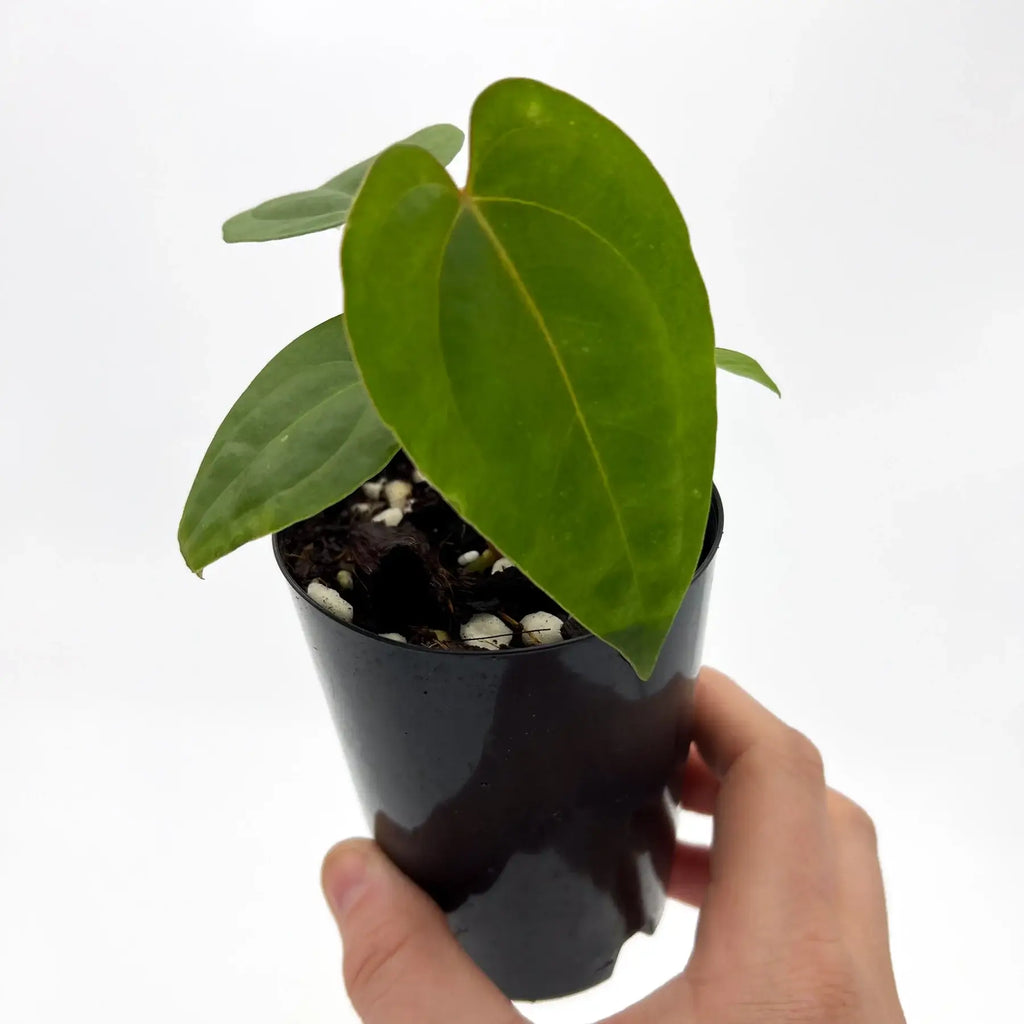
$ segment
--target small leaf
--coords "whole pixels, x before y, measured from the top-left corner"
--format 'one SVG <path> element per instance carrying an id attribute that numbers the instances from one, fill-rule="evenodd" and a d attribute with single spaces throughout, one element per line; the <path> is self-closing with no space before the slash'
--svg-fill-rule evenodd
<path id="1" fill-rule="evenodd" d="M 219 428 L 201 464 L 187 500 L 179 528 L 179 544 L 187 565 L 196 572 L 243 544 L 315 514 L 350 493 L 387 463 L 398 447 L 393 435 L 380 421 L 366 393 L 347 346 L 342 316 L 336 316 L 301 335 L 273 358 L 238 399 Z"/>
<path id="2" fill-rule="evenodd" d="M 226 242 L 255 242 L 287 238 L 328 229 L 343 224 L 353 199 L 351 195 L 322 188 L 276 197 L 230 219 L 223 224 L 223 237 Z"/>
<path id="3" fill-rule="evenodd" d="M 254 242 L 281 239 L 324 230 L 344 223 L 353 199 L 375 156 L 353 166 L 317 188 L 276 197 L 231 218 L 223 224 L 223 239 L 228 242 Z M 404 144 L 422 147 L 446 166 L 462 148 L 464 133 L 453 125 L 439 124 L 422 129 L 404 140 Z"/>
<path id="4" fill-rule="evenodd" d="M 715 358 L 717 367 L 735 375 L 746 378 L 759 383 L 781 398 L 781 393 L 778 387 L 772 379 L 755 359 L 740 352 L 724 348 L 715 348 Z"/>
<path id="5" fill-rule="evenodd" d="M 621 651 L 643 676 L 649 674 L 690 582 L 701 549 L 710 499 L 715 437 L 715 381 L 713 332 L 707 298 L 679 208 L 649 160 L 621 130 L 579 100 L 535 81 L 508 79 L 485 90 L 472 109 L 469 185 L 460 192 L 439 163 L 423 150 L 399 145 L 378 156 L 357 196 L 341 248 L 347 324 L 353 351 L 374 403 L 419 467 L 460 513 L 581 622 Z"/>

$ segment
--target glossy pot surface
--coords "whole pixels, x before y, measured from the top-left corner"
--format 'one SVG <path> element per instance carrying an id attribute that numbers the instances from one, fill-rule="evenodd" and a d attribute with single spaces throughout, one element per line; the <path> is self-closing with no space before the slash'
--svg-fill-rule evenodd
<path id="1" fill-rule="evenodd" d="M 689 746 L 692 687 L 699 668 L 714 558 L 724 525 L 718 490 L 714 491 L 702 558 L 652 675 L 644 682 L 615 650 L 593 635 L 530 649 L 501 651 L 437 651 L 390 641 L 333 619 L 310 600 L 286 571 L 277 535 L 273 547 L 292 592 L 356 787 L 376 840 L 400 868 L 431 895 L 448 916 L 454 934 L 477 963 L 511 999 L 559 997 L 591 986 L 609 977 L 622 943 L 638 930 L 652 933 L 661 915 L 675 839 L 675 811 L 669 785 Z"/>

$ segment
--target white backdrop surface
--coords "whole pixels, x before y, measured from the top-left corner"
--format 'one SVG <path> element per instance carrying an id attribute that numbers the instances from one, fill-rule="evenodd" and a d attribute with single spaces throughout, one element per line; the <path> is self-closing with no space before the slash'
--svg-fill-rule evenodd
<path id="1" fill-rule="evenodd" d="M 710 290 L 720 344 L 757 354 L 782 385 L 783 402 L 744 382 L 722 379 L 717 479 L 727 506 L 706 655 L 819 743 L 833 783 L 867 806 L 879 825 L 900 991 L 912 1022 L 1010 1021 L 1023 1005 L 1024 541 L 1021 381 L 1024 377 L 1024 7 L 1014 0 L 742 3 L 567 0 L 438 3 L 200 0 L 154 3 L 5 0 L 0 12 L 0 481 L 0 1020 L 29 1024 L 67 1020 L 313 1024 L 354 1020 L 339 980 L 337 940 L 318 891 L 319 859 L 334 840 L 365 831 L 289 602 L 263 541 L 193 579 L 178 559 L 176 519 L 202 451 L 231 401 L 281 344 L 340 309 L 335 232 L 261 246 L 223 246 L 218 226 L 225 217 L 268 196 L 311 185 L 428 122 L 466 122 L 470 101 L 486 83 L 509 74 L 535 76 L 579 95 L 623 125 L 654 159 L 680 200 Z M 673 906 L 656 937 L 632 940 L 612 981 L 585 995 L 533 1009 L 537 1022 L 586 1022 L 616 1010 L 681 968 L 689 951 L 696 914 Z"/>

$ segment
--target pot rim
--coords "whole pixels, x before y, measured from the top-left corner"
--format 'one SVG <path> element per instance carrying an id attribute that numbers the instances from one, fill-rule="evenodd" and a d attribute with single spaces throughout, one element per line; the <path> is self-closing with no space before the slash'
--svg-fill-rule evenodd
<path id="1" fill-rule="evenodd" d="M 578 636 L 532 647 L 506 648 L 496 650 L 431 648 L 392 640 L 355 624 L 344 622 L 332 616 L 310 598 L 293 577 L 285 564 L 280 542 L 281 530 L 272 534 L 272 547 L 278 568 L 291 588 L 304 602 L 338 626 L 384 644 L 425 655 L 496 658 L 532 655 L 586 642 L 606 643 L 600 637 L 591 632 Z M 713 482 L 707 522 L 714 526 L 710 545 L 703 551 L 691 580 L 691 585 L 703 574 L 714 559 L 724 533 L 724 512 L 721 495 Z"/>

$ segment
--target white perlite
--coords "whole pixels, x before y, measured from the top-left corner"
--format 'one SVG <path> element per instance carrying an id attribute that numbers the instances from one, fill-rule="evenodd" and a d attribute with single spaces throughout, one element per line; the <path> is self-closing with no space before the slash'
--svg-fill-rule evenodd
<path id="1" fill-rule="evenodd" d="M 344 622 L 352 622 L 354 607 L 335 590 L 318 581 L 312 581 L 307 588 L 307 595 L 323 609 L 334 617 Z"/>
<path id="2" fill-rule="evenodd" d="M 390 507 L 373 516 L 372 521 L 376 523 L 381 523 L 390 527 L 397 527 L 401 522 L 403 518 L 403 511 L 399 508 Z"/>
<path id="3" fill-rule="evenodd" d="M 491 569 L 491 574 L 499 573 L 509 568 L 513 568 L 513 563 L 510 559 L 503 557 L 495 561 Z"/>
<path id="4" fill-rule="evenodd" d="M 418 468 L 414 468 L 412 475 L 413 483 L 425 483 L 426 479 L 423 475 Z"/>
<path id="5" fill-rule="evenodd" d="M 487 650 L 497 650 L 510 644 L 513 634 L 511 629 L 499 618 L 492 614 L 481 613 L 474 616 L 460 627 L 460 636 L 467 645 Z"/>
<path id="6" fill-rule="evenodd" d="M 357 515 L 367 515 L 371 510 L 373 505 L 363 502 L 357 502 L 352 505 L 352 512 Z"/>
<path id="7" fill-rule="evenodd" d="M 383 638 L 402 643 L 407 643 L 406 638 L 401 634 L 394 632 L 379 633 L 378 635 Z"/>
<path id="8" fill-rule="evenodd" d="M 461 566 L 466 566 L 475 561 L 480 557 L 480 552 L 475 550 L 470 550 L 458 556 L 457 562 Z"/>
<path id="9" fill-rule="evenodd" d="M 341 590 L 348 591 L 354 589 L 354 577 L 350 571 L 343 569 L 338 571 L 336 578 Z"/>
<path id="10" fill-rule="evenodd" d="M 551 643 L 562 639 L 561 629 L 563 624 L 561 619 L 548 612 L 541 611 L 525 615 L 521 621 L 524 643 L 532 645 Z"/>
<path id="11" fill-rule="evenodd" d="M 399 510 L 404 509 L 412 493 L 412 485 L 408 481 L 399 479 L 399 480 L 388 481 L 384 486 L 384 491 L 385 497 L 390 507 Z"/>
<path id="12" fill-rule="evenodd" d="M 362 489 L 363 493 L 372 501 L 376 501 L 380 500 L 381 495 L 384 485 L 383 481 L 370 481 L 363 484 Z"/>

